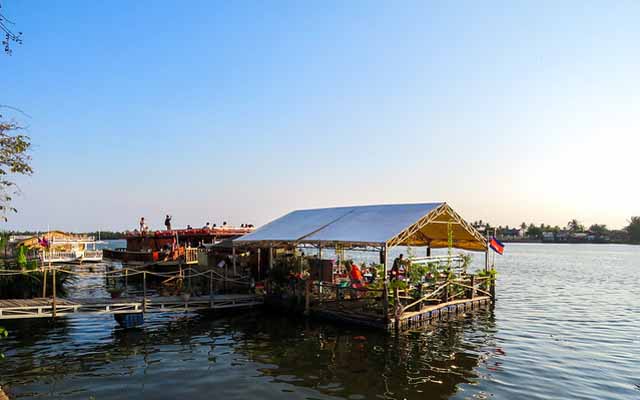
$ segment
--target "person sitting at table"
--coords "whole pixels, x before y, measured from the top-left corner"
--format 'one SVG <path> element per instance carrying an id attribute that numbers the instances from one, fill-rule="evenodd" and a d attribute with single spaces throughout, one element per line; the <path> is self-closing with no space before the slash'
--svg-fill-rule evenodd
<path id="1" fill-rule="evenodd" d="M 352 284 L 357 285 L 362 285 L 364 281 L 364 279 L 361 271 L 357 264 L 353 263 L 352 263 L 350 271 L 350 277 Z"/>

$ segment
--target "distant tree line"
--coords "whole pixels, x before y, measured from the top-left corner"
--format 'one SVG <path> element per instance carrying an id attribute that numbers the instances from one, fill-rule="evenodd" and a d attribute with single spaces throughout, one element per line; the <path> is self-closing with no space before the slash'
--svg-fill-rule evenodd
<path id="1" fill-rule="evenodd" d="M 72 234 L 91 236 L 95 237 L 97 239 L 111 240 L 124 239 L 125 237 L 125 233 L 116 231 L 96 231 L 92 232 L 68 232 Z M 27 236 L 35 236 L 44 234 L 46 232 L 40 231 L 7 231 L 4 233 L 8 235 Z"/>
<path id="2" fill-rule="evenodd" d="M 521 239 L 542 240 L 545 233 L 553 233 L 555 238 L 558 235 L 566 235 L 571 238 L 584 237 L 589 237 L 599 241 L 608 241 L 620 243 L 631 243 L 640 244 L 640 216 L 633 216 L 628 221 L 628 225 L 622 229 L 614 230 L 609 230 L 605 224 L 592 224 L 587 228 L 576 219 L 570 220 L 565 227 L 553 226 L 542 223 L 538 225 L 522 222 L 519 226 L 511 228 L 508 226 L 494 226 L 489 223 L 481 220 L 472 222 L 472 225 L 482 231 L 494 234 L 499 237 L 512 237 L 515 229 L 522 233 Z"/>

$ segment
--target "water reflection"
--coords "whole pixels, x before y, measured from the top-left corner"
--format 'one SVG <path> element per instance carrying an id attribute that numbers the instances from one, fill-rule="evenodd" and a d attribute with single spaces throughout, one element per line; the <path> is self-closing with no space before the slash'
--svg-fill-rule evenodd
<path id="1" fill-rule="evenodd" d="M 30 396 L 84 398 L 94 394 L 100 398 L 119 398 L 120 392 L 107 390 L 111 379 L 126 383 L 131 394 L 155 393 L 161 398 L 174 397 L 160 388 L 158 381 L 139 378 L 168 372 L 174 379 L 191 388 L 195 398 L 210 398 L 206 389 L 223 381 L 221 371 L 230 376 L 229 370 L 236 370 L 244 379 L 234 383 L 239 391 L 230 398 L 246 398 L 244 390 L 263 390 L 266 382 L 278 389 L 262 393 L 267 398 L 274 398 L 283 393 L 304 397 L 383 398 L 421 399 L 427 393 L 433 398 L 447 398 L 457 391 L 460 384 L 473 382 L 479 375 L 475 371 L 479 364 L 488 363 L 495 352 L 493 315 L 491 311 L 481 312 L 397 336 L 361 329 L 347 329 L 314 322 L 258 313 L 233 317 L 216 318 L 192 316 L 188 318 L 160 316 L 150 318 L 142 329 L 121 330 L 107 316 L 103 319 L 67 318 L 52 324 L 46 321 L 13 323 L 9 327 L 13 335 L 1 346 L 12 365 L 2 377 L 2 381 L 17 398 Z M 203 373 L 203 369 L 216 373 Z"/>

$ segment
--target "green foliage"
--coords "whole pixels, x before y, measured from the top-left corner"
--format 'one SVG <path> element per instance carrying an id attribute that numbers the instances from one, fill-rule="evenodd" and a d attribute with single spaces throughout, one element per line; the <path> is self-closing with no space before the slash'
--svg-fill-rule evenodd
<path id="1" fill-rule="evenodd" d="M 422 282 L 422 278 L 431 271 L 429 265 L 417 264 L 411 266 L 409 270 L 408 276 L 409 280 L 412 284 L 417 284 Z"/>
<path id="2" fill-rule="evenodd" d="M 33 171 L 30 165 L 31 159 L 29 152 L 31 146 L 30 137 L 20 133 L 23 129 L 14 122 L 3 120 L 0 114 L 0 218 L 7 221 L 6 212 L 18 212 L 15 208 L 11 206 L 12 196 L 18 192 L 15 189 L 15 183 L 9 179 L 9 174 L 31 175 Z"/>
<path id="3" fill-rule="evenodd" d="M 572 220 L 568 222 L 567 227 L 568 230 L 573 233 L 577 233 L 584 232 L 584 227 L 578 220 L 574 219 L 572 219 Z"/>
<path id="4" fill-rule="evenodd" d="M 629 224 L 625 229 L 629 235 L 630 241 L 634 243 L 640 243 L 640 216 L 633 216 L 629 221 L 628 220 Z"/>
<path id="5" fill-rule="evenodd" d="M 482 285 L 485 290 L 489 288 L 490 284 L 495 281 L 497 276 L 497 271 L 493 268 L 489 270 L 483 270 L 478 273 L 477 272 L 477 276 L 482 278 L 486 277 L 490 278 L 485 281 Z"/>
<path id="6" fill-rule="evenodd" d="M 393 290 L 395 289 L 402 290 L 406 290 L 408 287 L 408 283 L 404 281 L 398 280 L 391 280 L 389 284 L 389 289 Z"/>
<path id="7" fill-rule="evenodd" d="M 473 259 L 471 254 L 465 253 L 461 253 L 460 256 L 462 258 L 463 262 L 461 268 L 466 272 L 468 268 L 471 264 L 472 260 Z"/>
<path id="8" fill-rule="evenodd" d="M 531 238 L 538 238 L 538 239 L 542 237 L 542 233 L 543 231 L 540 227 L 536 227 L 534 224 L 530 224 L 526 231 L 526 235 Z"/>
<path id="9" fill-rule="evenodd" d="M 603 236 L 608 234 L 608 230 L 605 224 L 594 224 L 589 227 L 589 231 L 594 234 L 599 236 Z"/>
<path id="10" fill-rule="evenodd" d="M 8 336 L 8 332 L 7 331 L 4 327 L 0 326 L 0 338 Z M 5 357 L 3 353 L 0 353 L 0 359 L 4 359 L 4 357 Z"/>

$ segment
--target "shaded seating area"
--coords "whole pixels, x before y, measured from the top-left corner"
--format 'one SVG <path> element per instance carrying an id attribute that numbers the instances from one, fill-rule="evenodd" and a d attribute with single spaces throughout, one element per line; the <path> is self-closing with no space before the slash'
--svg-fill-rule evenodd
<path id="1" fill-rule="evenodd" d="M 491 299 L 493 280 L 487 264 L 487 240 L 445 202 L 430 203 L 357 206 L 328 208 L 293 211 L 233 241 L 234 250 L 249 251 L 259 249 L 266 253 L 266 281 L 267 295 L 290 297 L 294 296 L 304 303 L 305 312 L 335 319 L 380 327 L 399 326 L 401 320 L 432 312 L 435 306 L 438 310 L 448 307 L 448 303 Z M 368 274 L 371 270 L 378 277 L 372 283 L 355 284 L 349 259 L 344 252 L 377 252 L 379 263 L 361 268 Z M 402 261 L 404 273 L 401 277 L 389 274 L 393 263 L 391 252 L 398 247 L 408 247 L 426 256 L 408 258 Z M 462 254 L 453 254 L 453 248 L 485 254 L 485 269 L 478 274 L 468 274 L 468 259 Z M 283 274 L 295 275 L 284 291 L 278 280 Z M 447 249 L 447 255 L 431 256 L 431 249 Z"/>

